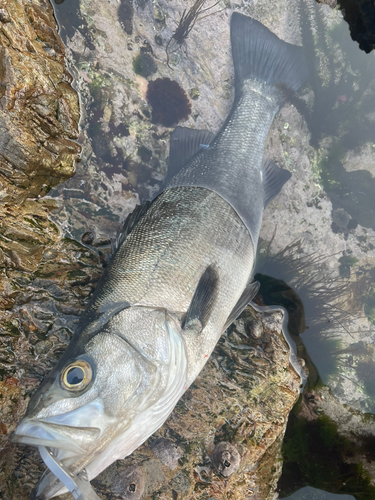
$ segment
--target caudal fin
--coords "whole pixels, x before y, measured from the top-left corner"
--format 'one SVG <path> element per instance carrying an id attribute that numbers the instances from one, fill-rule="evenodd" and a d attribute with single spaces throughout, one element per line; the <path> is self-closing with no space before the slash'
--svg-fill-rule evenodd
<path id="1" fill-rule="evenodd" d="M 296 92 L 308 79 L 308 68 L 303 53 L 302 48 L 285 42 L 281 40 L 267 28 L 259 22 L 245 15 L 235 12 L 231 19 L 231 42 L 235 73 L 236 96 L 240 95 L 244 80 L 251 79 L 256 79 L 281 88 L 286 88 Z"/>

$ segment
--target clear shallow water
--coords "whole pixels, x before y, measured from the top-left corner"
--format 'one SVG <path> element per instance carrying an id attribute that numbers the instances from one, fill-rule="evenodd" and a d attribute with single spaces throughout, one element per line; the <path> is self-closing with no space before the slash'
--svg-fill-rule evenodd
<path id="1" fill-rule="evenodd" d="M 290 42 L 303 41 L 312 76 L 309 87 L 284 108 L 276 119 L 271 136 L 277 146 L 269 145 L 269 152 L 293 172 L 295 192 L 288 187 L 281 196 L 280 206 L 271 205 L 265 214 L 263 244 L 260 248 L 257 272 L 272 279 L 262 283 L 264 304 L 285 306 L 292 318 L 291 332 L 309 369 L 308 392 L 326 385 L 341 403 L 367 414 L 375 413 L 374 359 L 375 283 L 374 185 L 375 163 L 375 95 L 375 70 L 373 54 L 365 55 L 350 38 L 347 25 L 326 7 L 320 12 L 312 4 L 296 13 L 282 2 L 275 4 L 274 20 L 261 1 L 257 6 L 248 6 L 243 12 L 262 20 Z M 67 233 L 80 241 L 85 232 L 92 229 L 98 242 L 113 235 L 118 224 L 139 200 L 144 200 L 157 191 L 166 172 L 169 130 L 150 123 L 151 110 L 145 98 L 146 80 L 135 72 L 134 60 L 141 54 L 149 54 L 155 65 L 155 71 L 147 76 L 148 80 L 167 75 L 178 80 L 191 97 L 193 104 L 192 117 L 183 125 L 217 130 L 230 107 L 232 87 L 230 57 L 228 52 L 217 53 L 218 63 L 211 69 L 206 67 L 204 39 L 228 25 L 230 10 L 212 20 L 212 28 L 197 26 L 183 49 L 173 54 L 171 71 L 165 64 L 165 47 L 174 30 L 173 19 L 178 19 L 179 11 L 165 3 L 136 2 L 131 14 L 130 2 L 109 2 L 105 9 L 95 4 L 76 1 L 56 4 L 56 12 L 81 97 L 85 116 L 82 122 L 83 155 L 75 177 L 49 194 L 59 201 L 60 207 L 55 216 Z M 282 259 L 274 255 L 298 238 L 302 243 Z M 275 225 L 279 226 L 272 245 L 268 245 Z M 301 36 L 296 32 L 295 23 L 302 25 Z M 299 123 L 297 109 L 302 114 L 304 126 Z M 223 46 L 229 43 L 223 30 Z M 128 22 L 134 14 L 133 25 Z"/>
<path id="2" fill-rule="evenodd" d="M 307 486 L 296 492 L 292 495 L 286 498 L 281 500 L 352 500 L 355 498 L 350 495 L 338 495 L 326 492 Z"/>

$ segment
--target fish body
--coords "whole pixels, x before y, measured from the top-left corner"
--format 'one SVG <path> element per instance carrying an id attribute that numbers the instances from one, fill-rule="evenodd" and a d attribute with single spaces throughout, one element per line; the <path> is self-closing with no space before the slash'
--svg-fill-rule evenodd
<path id="1" fill-rule="evenodd" d="M 82 485 L 85 478 L 92 479 L 114 461 L 130 454 L 163 424 L 184 392 L 199 374 L 224 330 L 241 312 L 258 290 L 258 284 L 251 283 L 256 249 L 264 207 L 280 190 L 290 174 L 269 162 L 262 166 L 264 144 L 273 119 L 283 102 L 282 86 L 296 91 L 308 77 L 300 48 L 284 43 L 256 20 L 234 13 L 231 22 L 231 37 L 235 72 L 236 94 L 232 112 L 215 138 L 205 131 L 191 131 L 179 127 L 171 134 L 170 171 L 165 190 L 145 209 L 138 209 L 126 228 L 127 232 L 102 278 L 87 309 L 81 318 L 75 334 L 60 361 L 31 398 L 26 415 L 19 424 L 13 437 L 13 441 L 39 446 L 44 460 L 52 471 L 43 476 L 37 488 L 36 497 L 46 500 L 76 486 L 77 498 L 97 498 L 94 492 Z M 68 475 L 77 478 L 71 487 Z"/>

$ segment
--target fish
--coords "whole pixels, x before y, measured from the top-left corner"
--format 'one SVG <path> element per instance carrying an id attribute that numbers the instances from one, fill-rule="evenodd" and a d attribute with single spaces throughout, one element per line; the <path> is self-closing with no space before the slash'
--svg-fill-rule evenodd
<path id="1" fill-rule="evenodd" d="M 258 21 L 234 11 L 231 18 L 230 30 L 235 79 L 234 102 L 226 121 L 215 136 L 211 132 L 178 127 L 171 133 L 169 165 L 165 186 L 155 199 L 137 207 L 127 220 L 115 246 L 115 252 L 90 301 L 64 354 L 30 399 L 26 413 L 11 436 L 12 442 L 37 446 L 48 469 L 36 487 L 33 498 L 47 500 L 68 491 L 81 500 L 99 499 L 89 482 L 116 460 L 125 458 L 149 438 L 166 420 L 181 397 L 201 371 L 223 332 L 241 313 L 258 291 L 259 283 L 253 281 L 255 258 L 264 209 L 291 176 L 290 172 L 263 158 L 266 139 L 274 117 L 285 102 L 287 92 L 298 92 L 309 76 L 301 47 L 285 43 Z"/>

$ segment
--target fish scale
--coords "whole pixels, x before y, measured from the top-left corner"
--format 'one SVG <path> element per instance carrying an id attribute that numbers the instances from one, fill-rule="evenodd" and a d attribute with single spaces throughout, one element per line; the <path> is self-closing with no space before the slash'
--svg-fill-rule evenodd
<path id="1" fill-rule="evenodd" d="M 254 256 L 251 241 L 247 232 L 238 216 L 231 206 L 215 193 L 206 189 L 188 187 L 171 189 L 162 193 L 149 210 L 142 223 L 135 228 L 118 251 L 106 278 L 111 288 L 115 285 L 115 292 L 111 293 L 98 294 L 92 307 L 98 308 L 101 304 L 121 299 L 133 304 L 158 307 L 162 307 L 174 312 L 182 312 L 187 310 L 200 277 L 209 264 L 217 265 L 224 294 L 233 293 L 237 286 L 237 292 L 249 280 Z M 232 270 L 232 265 L 228 266 L 229 256 L 241 271 Z M 231 300 L 225 311 L 229 308 L 228 315 L 238 297 Z M 240 271 L 243 276 L 240 280 L 236 276 Z M 232 286 L 229 276 L 233 276 L 234 283 Z"/>
<path id="2" fill-rule="evenodd" d="M 243 86 L 242 93 L 229 118 L 208 149 L 201 152 L 179 173 L 170 182 L 168 187 L 181 186 L 199 186 L 214 190 L 234 208 L 248 229 L 255 248 L 258 241 L 262 218 L 264 202 L 262 171 L 263 150 L 270 126 L 280 106 L 281 98 L 279 92 L 269 85 L 252 80 L 248 80 Z M 228 155 L 232 159 L 228 166 Z"/>

